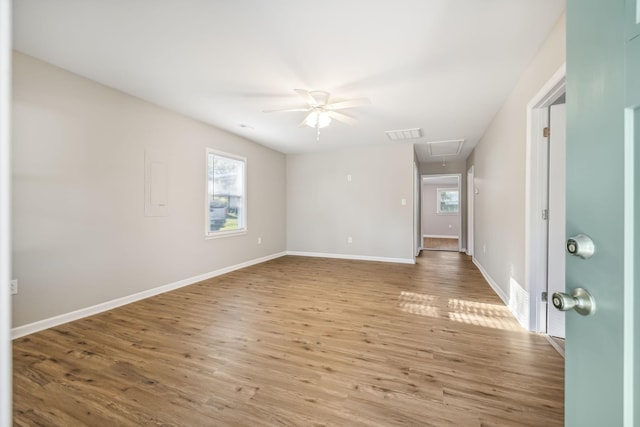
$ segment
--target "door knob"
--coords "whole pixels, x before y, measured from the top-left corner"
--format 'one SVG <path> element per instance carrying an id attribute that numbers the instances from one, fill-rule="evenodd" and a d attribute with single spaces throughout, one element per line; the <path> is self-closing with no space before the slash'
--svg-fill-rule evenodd
<path id="1" fill-rule="evenodd" d="M 596 306 L 595 301 L 591 295 L 587 291 L 582 288 L 574 288 L 570 295 L 560 292 L 555 292 L 552 296 L 552 302 L 555 308 L 561 311 L 568 311 L 573 309 L 580 314 L 586 316 L 592 315 L 595 311 Z"/>

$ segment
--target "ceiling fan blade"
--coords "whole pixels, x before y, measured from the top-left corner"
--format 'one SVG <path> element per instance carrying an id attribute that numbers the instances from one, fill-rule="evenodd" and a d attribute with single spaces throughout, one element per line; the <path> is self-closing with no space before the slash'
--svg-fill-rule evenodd
<path id="1" fill-rule="evenodd" d="M 310 114 L 306 115 L 302 122 L 299 125 L 300 128 L 303 128 L 308 126 L 307 124 L 307 120 L 312 113 L 308 113 Z"/>
<path id="2" fill-rule="evenodd" d="M 329 92 L 317 90 L 310 91 L 301 89 L 293 89 L 308 102 L 310 106 L 315 107 L 327 105 L 329 100 L 330 95 Z"/>
<path id="3" fill-rule="evenodd" d="M 309 105 L 313 106 L 317 105 L 317 101 L 315 99 L 311 94 L 309 91 L 302 89 L 294 89 L 295 92 L 306 101 Z"/>
<path id="4" fill-rule="evenodd" d="M 345 101 L 330 103 L 325 106 L 325 110 L 335 110 L 347 108 L 358 107 L 356 106 L 366 105 L 371 103 L 368 98 L 359 98 L 357 99 L 349 100 Z"/>
<path id="5" fill-rule="evenodd" d="M 357 121 L 356 119 L 342 113 L 341 113 L 334 111 L 326 111 L 326 114 L 330 117 L 341 122 L 351 125 L 355 124 Z"/>
<path id="6" fill-rule="evenodd" d="M 297 108 L 285 108 L 279 109 L 263 110 L 264 113 L 281 112 L 288 112 L 309 111 L 312 109 L 309 107 L 301 107 Z"/>

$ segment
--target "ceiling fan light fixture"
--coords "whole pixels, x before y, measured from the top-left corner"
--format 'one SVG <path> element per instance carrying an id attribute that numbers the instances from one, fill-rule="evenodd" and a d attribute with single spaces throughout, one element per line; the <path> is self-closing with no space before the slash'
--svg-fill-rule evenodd
<path id="1" fill-rule="evenodd" d="M 328 126 L 331 122 L 331 118 L 325 112 L 312 111 L 305 120 L 305 124 L 310 127 L 315 128 L 323 128 Z"/>

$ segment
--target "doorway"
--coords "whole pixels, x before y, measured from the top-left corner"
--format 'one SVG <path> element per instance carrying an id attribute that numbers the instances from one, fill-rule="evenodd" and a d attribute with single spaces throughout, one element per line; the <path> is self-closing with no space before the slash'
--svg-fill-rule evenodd
<path id="1" fill-rule="evenodd" d="M 446 175 L 422 175 L 421 180 L 421 222 L 422 250 L 448 251 L 460 251 L 461 245 L 461 174 L 450 174 Z"/>
<path id="2" fill-rule="evenodd" d="M 526 213 L 525 275 L 530 293 L 530 330 L 546 334 L 564 335 L 564 314 L 554 310 L 547 301 L 552 293 L 558 290 L 564 291 L 565 283 L 564 262 L 565 220 L 564 205 L 566 189 L 564 180 L 565 168 L 564 148 L 565 120 L 561 110 L 564 110 L 565 78 L 566 72 L 564 64 L 541 89 L 529 103 L 527 108 L 528 130 L 527 134 Z M 564 351 L 558 341 L 550 339 L 551 344 L 563 355 Z"/>
<path id="3" fill-rule="evenodd" d="M 565 264 L 566 212 L 566 118 L 565 99 L 563 95 L 548 108 L 549 114 L 547 186 L 548 190 L 547 231 L 547 289 L 548 301 L 555 292 L 565 292 Z M 565 323 L 565 313 L 554 308 L 551 304 L 547 304 L 547 334 L 552 338 L 552 345 L 557 348 L 560 353 L 564 355 Z"/>

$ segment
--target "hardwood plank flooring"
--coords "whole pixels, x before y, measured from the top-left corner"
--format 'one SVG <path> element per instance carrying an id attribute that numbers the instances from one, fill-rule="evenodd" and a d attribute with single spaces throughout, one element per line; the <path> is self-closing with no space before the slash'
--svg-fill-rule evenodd
<path id="1" fill-rule="evenodd" d="M 458 251 L 459 247 L 458 239 L 425 237 L 423 240 L 423 248 L 430 250 L 435 250 Z"/>
<path id="2" fill-rule="evenodd" d="M 523 331 L 466 255 L 449 252 L 423 252 L 416 265 L 408 265 L 288 256 L 251 267 L 19 339 L 14 341 L 14 422 L 16 426 L 255 426 L 563 426 L 564 361 L 543 336 Z"/>

